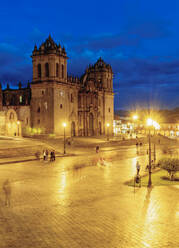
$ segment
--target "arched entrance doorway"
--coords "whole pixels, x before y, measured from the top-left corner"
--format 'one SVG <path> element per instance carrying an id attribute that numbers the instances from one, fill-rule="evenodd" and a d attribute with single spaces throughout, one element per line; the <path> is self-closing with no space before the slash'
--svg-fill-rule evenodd
<path id="1" fill-rule="evenodd" d="M 6 135 L 11 136 L 21 136 L 21 125 L 20 121 L 18 121 L 17 113 L 13 109 L 9 109 L 6 114 Z"/>
<path id="2" fill-rule="evenodd" d="M 75 129 L 75 124 L 74 120 L 71 124 L 71 136 L 76 136 Z"/>
<path id="3" fill-rule="evenodd" d="M 91 112 L 89 115 L 89 132 L 90 136 L 94 135 L 94 120 L 93 115 Z"/>

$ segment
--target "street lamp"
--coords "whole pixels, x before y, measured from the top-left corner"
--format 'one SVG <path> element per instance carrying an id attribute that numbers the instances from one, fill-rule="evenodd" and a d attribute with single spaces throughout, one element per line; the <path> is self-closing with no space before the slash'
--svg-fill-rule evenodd
<path id="1" fill-rule="evenodd" d="M 108 122 L 107 124 L 107 141 L 109 141 L 109 128 L 110 124 Z"/>
<path id="2" fill-rule="evenodd" d="M 137 114 L 136 116 L 135 114 L 133 117 L 133 120 L 137 120 L 138 118 Z"/>
<path id="3" fill-rule="evenodd" d="M 17 121 L 18 129 L 18 137 L 19 135 L 19 129 L 20 121 Z"/>
<path id="4" fill-rule="evenodd" d="M 66 140 L 65 133 L 66 123 L 63 123 L 64 131 L 64 154 L 66 154 Z"/>
<path id="5" fill-rule="evenodd" d="M 154 131 L 154 139 L 155 137 L 155 133 L 156 135 L 155 131 L 160 129 L 160 125 L 155 121 L 153 121 Z M 154 163 L 155 165 L 156 157 L 156 150 L 155 139 L 154 141 Z"/>
<path id="6" fill-rule="evenodd" d="M 138 117 L 137 115 L 133 115 L 133 117 L 132 117 L 134 121 L 134 133 L 136 133 L 136 131 L 135 126 L 136 128 L 135 122 L 137 121 Z"/>
<path id="7" fill-rule="evenodd" d="M 148 169 L 149 173 L 148 186 L 149 187 L 153 186 L 152 185 L 151 176 L 152 171 L 151 173 L 151 137 L 150 128 L 153 124 L 153 120 L 150 118 L 148 118 L 147 121 L 147 126 L 149 126 L 149 165 Z"/>

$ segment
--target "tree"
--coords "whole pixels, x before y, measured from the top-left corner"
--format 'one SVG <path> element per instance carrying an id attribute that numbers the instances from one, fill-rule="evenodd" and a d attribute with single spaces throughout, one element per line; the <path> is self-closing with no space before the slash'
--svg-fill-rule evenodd
<path id="1" fill-rule="evenodd" d="M 168 159 L 164 158 L 166 159 L 161 159 L 159 162 L 160 168 L 161 168 L 167 171 L 169 175 L 171 181 L 175 179 L 174 178 L 175 174 L 179 171 L 179 159 L 173 158 L 166 158 Z"/>

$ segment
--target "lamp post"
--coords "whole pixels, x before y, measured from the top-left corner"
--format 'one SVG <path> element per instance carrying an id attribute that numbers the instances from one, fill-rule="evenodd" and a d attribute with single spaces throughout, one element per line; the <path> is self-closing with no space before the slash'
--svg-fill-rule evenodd
<path id="1" fill-rule="evenodd" d="M 152 126 L 153 122 L 153 120 L 149 118 L 147 121 L 147 125 L 149 126 L 149 165 L 148 169 L 149 173 L 148 186 L 149 187 L 153 186 L 152 185 L 151 174 L 152 173 L 151 170 L 151 134 L 150 130 L 151 132 L 150 127 Z"/>
<path id="2" fill-rule="evenodd" d="M 20 121 L 17 121 L 18 131 L 18 137 L 19 135 L 19 129 Z"/>
<path id="3" fill-rule="evenodd" d="M 65 133 L 66 123 L 63 123 L 64 131 L 64 154 L 66 154 L 66 138 Z"/>
<path id="4" fill-rule="evenodd" d="M 154 129 L 154 164 L 155 166 L 156 156 L 156 151 L 155 138 L 155 126 Z"/>
<path id="5" fill-rule="evenodd" d="M 109 128 L 110 124 L 108 122 L 107 124 L 107 141 L 109 141 Z"/>
<path id="6" fill-rule="evenodd" d="M 135 125 L 138 118 L 138 116 L 137 115 L 133 115 L 133 118 L 132 116 L 134 123 L 134 132 L 136 135 L 136 125 Z"/>
<path id="7" fill-rule="evenodd" d="M 154 131 L 154 163 L 155 165 L 156 157 L 156 149 L 155 138 L 156 130 L 159 130 L 160 129 L 160 125 L 155 121 L 153 121 Z"/>

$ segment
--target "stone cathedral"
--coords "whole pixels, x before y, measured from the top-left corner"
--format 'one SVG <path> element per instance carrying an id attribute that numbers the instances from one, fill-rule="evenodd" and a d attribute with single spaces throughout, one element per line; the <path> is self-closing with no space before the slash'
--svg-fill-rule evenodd
<path id="1" fill-rule="evenodd" d="M 32 82 L 28 84 L 26 88 L 22 88 L 21 82 L 18 89 L 10 89 L 9 84 L 5 90 L 0 89 L 0 118 L 1 122 L 0 126 L 1 134 L 12 135 L 28 135 L 29 133 L 38 134 L 50 134 L 63 135 L 64 130 L 63 123 L 66 123 L 66 133 L 70 136 L 84 136 L 103 135 L 107 133 L 112 134 L 113 130 L 114 103 L 113 82 L 113 74 L 111 66 L 105 63 L 100 57 L 94 65 L 89 65 L 85 72 L 80 78 L 68 76 L 67 71 L 67 62 L 68 58 L 64 47 L 56 44 L 50 36 L 46 40 L 39 48 L 35 45 L 32 55 L 33 73 L 33 78 Z M 106 126 L 108 122 L 109 127 Z"/>

